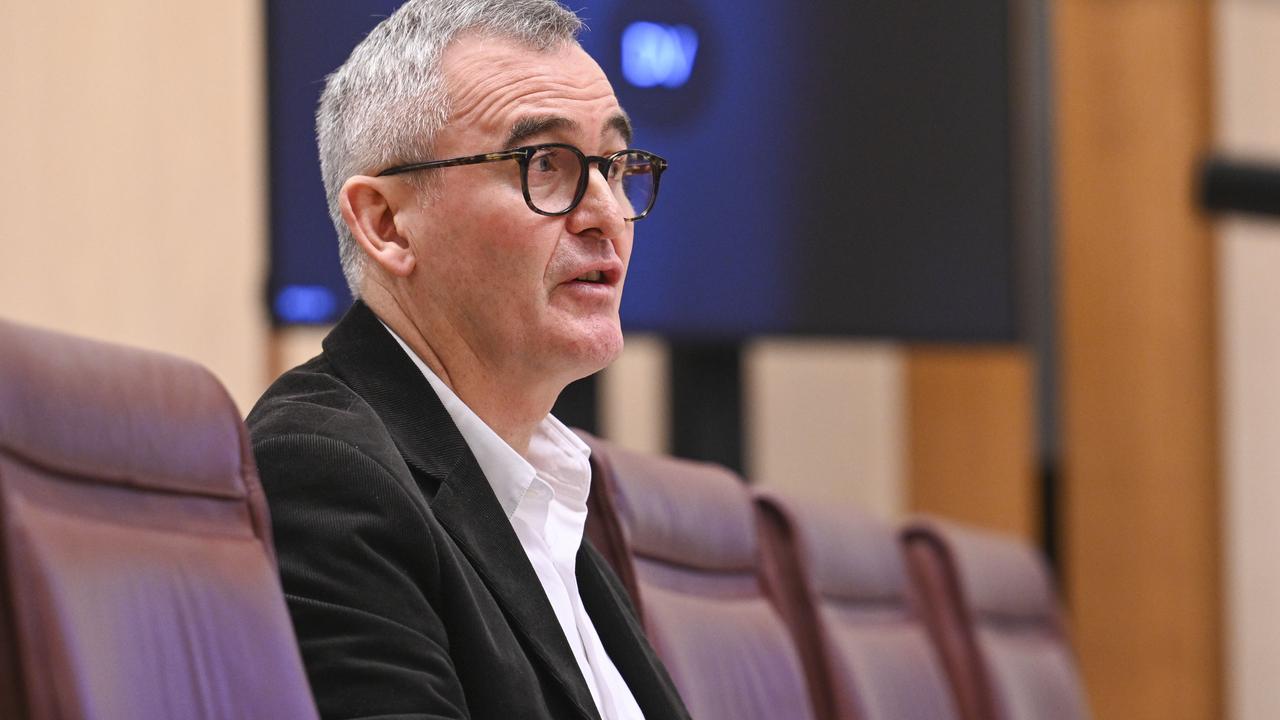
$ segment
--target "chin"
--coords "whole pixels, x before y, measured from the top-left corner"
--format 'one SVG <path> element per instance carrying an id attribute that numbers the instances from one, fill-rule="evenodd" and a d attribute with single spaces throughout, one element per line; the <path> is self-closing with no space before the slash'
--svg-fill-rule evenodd
<path id="1" fill-rule="evenodd" d="M 589 331 L 576 336 L 569 342 L 569 352 L 578 377 L 584 377 L 599 371 L 611 364 L 622 352 L 624 341 L 620 326 L 616 321 L 594 325 Z"/>

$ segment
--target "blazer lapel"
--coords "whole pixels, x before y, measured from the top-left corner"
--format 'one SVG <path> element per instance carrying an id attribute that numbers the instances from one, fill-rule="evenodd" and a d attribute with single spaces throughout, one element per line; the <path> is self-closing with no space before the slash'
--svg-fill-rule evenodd
<path id="1" fill-rule="evenodd" d="M 653 652 L 636 618 L 625 609 L 629 603 L 619 582 L 609 582 L 607 563 L 595 549 L 584 541 L 576 562 L 576 574 L 584 605 L 609 656 L 627 684 L 646 718 L 689 718 L 688 713 L 664 668 Z"/>
<path id="2" fill-rule="evenodd" d="M 536 661 L 543 663 L 586 719 L 599 720 L 596 706 L 553 610 L 511 524 L 464 439 L 425 378 L 366 305 L 358 300 L 324 341 L 324 349 L 341 377 L 378 412 L 411 469 L 433 480 L 435 487 L 424 487 L 432 513 L 446 529 L 477 572 Z"/>
<path id="3" fill-rule="evenodd" d="M 553 610 L 529 561 L 500 505 L 474 459 L 470 457 L 460 463 L 453 476 L 444 483 L 432 504 L 432 511 L 464 552 L 516 629 L 524 635 L 533 654 L 550 668 L 553 674 L 584 716 L 598 720 L 599 716 L 592 697 Z"/>

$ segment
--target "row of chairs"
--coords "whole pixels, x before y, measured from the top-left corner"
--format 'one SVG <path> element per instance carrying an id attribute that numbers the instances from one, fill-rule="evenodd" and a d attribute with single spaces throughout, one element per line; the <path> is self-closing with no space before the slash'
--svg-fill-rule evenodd
<path id="1" fill-rule="evenodd" d="M 17 720 L 311 718 L 317 717 L 278 582 L 266 509 L 243 424 L 224 388 L 203 367 L 170 356 L 0 322 L 0 718 Z M 752 495 L 738 477 L 719 467 L 632 453 L 591 437 L 595 476 L 588 533 L 623 578 L 662 657 L 696 718 L 963 720 L 1084 718 L 1083 700 L 1045 569 L 1024 546 L 937 523 L 912 524 L 902 537 L 869 516 Z"/>
<path id="2" fill-rule="evenodd" d="M 917 519 L 899 529 L 858 510 L 751 492 L 738 476 L 718 466 L 632 452 L 583 433 L 592 450 L 593 478 L 588 534 L 621 576 L 655 646 L 694 717 L 704 720 L 1079 720 L 1088 717 L 1087 705 L 1047 568 L 1037 551 L 1017 540 L 934 519 Z"/>

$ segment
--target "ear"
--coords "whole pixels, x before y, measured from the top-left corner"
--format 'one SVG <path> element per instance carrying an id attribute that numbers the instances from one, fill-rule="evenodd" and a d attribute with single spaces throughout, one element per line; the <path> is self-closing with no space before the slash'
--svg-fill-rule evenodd
<path id="1" fill-rule="evenodd" d="M 345 182 L 339 193 L 340 208 L 344 219 L 356 242 L 370 259 L 392 276 L 405 277 L 411 273 L 416 263 L 414 252 L 407 238 L 401 235 L 395 223 L 396 204 L 392 195 L 392 188 L 387 180 L 366 176 L 353 176 Z"/>

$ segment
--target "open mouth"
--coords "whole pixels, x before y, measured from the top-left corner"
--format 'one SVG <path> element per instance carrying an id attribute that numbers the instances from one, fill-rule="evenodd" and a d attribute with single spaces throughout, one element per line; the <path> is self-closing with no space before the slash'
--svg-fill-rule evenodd
<path id="1" fill-rule="evenodd" d="M 577 281 L 591 283 L 605 283 L 605 276 L 603 272 L 599 270 L 592 270 L 574 279 Z"/>

